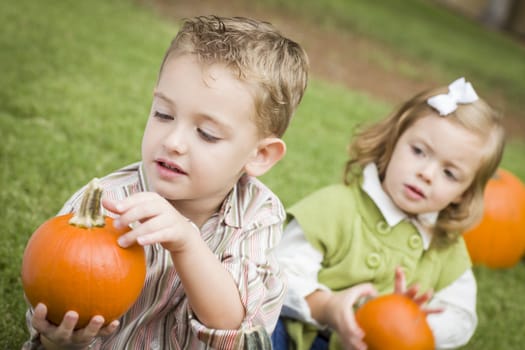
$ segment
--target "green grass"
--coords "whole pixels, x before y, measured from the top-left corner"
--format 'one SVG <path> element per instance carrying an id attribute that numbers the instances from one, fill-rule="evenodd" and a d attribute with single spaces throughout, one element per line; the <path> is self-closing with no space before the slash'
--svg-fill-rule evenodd
<path id="1" fill-rule="evenodd" d="M 25 308 L 19 275 L 22 253 L 27 239 L 40 223 L 55 214 L 74 189 L 96 176 L 100 176 L 124 164 L 139 159 L 142 132 L 146 119 L 158 68 L 164 51 L 176 29 L 173 25 L 160 21 L 142 8 L 131 5 L 129 1 L 94 2 L 21 0 L 14 2 L 0 2 L 0 60 L 2 67 L 2 88 L 0 92 L 0 130 L 2 142 L 0 148 L 0 172 L 2 187 L 0 198 L 2 227 L 0 236 L 0 349 L 17 349 L 28 336 L 23 318 Z"/>
<path id="2" fill-rule="evenodd" d="M 131 0 L 94 1 L 18 0 L 0 2 L 0 61 L 3 87 L 0 91 L 0 178 L 3 186 L 0 192 L 0 240 L 0 349 L 18 349 L 27 336 L 24 318 L 25 305 L 20 280 L 20 265 L 25 243 L 37 226 L 55 213 L 72 192 L 95 176 L 100 176 L 139 158 L 141 137 L 151 99 L 151 94 L 162 55 L 176 31 L 176 25 L 159 18 L 149 8 L 136 6 Z M 304 100 L 285 138 L 289 154 L 264 178 L 287 206 L 314 189 L 340 180 L 347 142 L 355 124 L 382 117 L 392 106 L 360 93 L 317 80 L 313 77 Z M 479 282 L 479 327 L 468 349 L 521 349 L 525 308 L 523 304 L 525 265 L 520 264 L 513 269 L 496 271 L 482 268 L 475 269 Z M 507 64 L 494 64 L 481 54 L 471 55 L 476 59 L 464 66 L 453 50 L 441 49 L 439 55 L 433 53 L 431 63 L 446 73 L 443 80 L 457 76 L 456 71 L 475 69 L 471 73 L 485 77 L 487 86 L 496 81 L 494 87 L 503 91 L 523 91 L 523 71 L 515 57 L 525 62 L 524 52 L 502 36 L 472 29 L 469 37 L 455 38 L 456 46 L 480 53 L 486 51 L 485 35 L 490 35 L 491 54 L 506 52 Z M 368 8 L 361 2 L 353 2 L 354 17 L 364 13 L 370 18 L 381 18 L 390 36 L 395 37 L 396 28 L 388 23 L 389 6 L 402 6 L 400 1 L 381 7 L 380 2 L 370 0 Z M 524 140 L 510 140 L 503 165 L 525 180 L 525 166 L 523 160 Z M 349 22 L 340 14 L 330 26 L 339 23 L 377 38 L 378 30 Z M 450 33 L 448 27 L 464 25 L 455 16 L 443 14 L 442 33 Z M 306 0 L 305 11 L 315 11 L 322 26 L 330 19 L 323 11 L 316 10 L 316 2 Z M 432 47 L 423 37 L 418 40 L 424 48 L 412 43 L 414 55 Z M 349 12 L 337 8 L 344 3 L 331 0 L 326 11 Z M 439 22 L 439 15 L 431 21 L 425 16 L 417 21 Z M 427 5 L 415 0 L 414 11 Z M 426 32 L 434 37 L 436 32 Z"/>
<path id="3" fill-rule="evenodd" d="M 387 1 L 371 0 L 263 0 L 267 4 L 291 13 L 304 15 L 325 27 L 347 30 L 372 38 L 384 44 L 402 57 L 419 60 L 423 70 L 418 74 L 425 74 L 442 83 L 446 83 L 459 76 L 464 75 L 475 82 L 478 90 L 486 97 L 485 91 L 501 93 L 509 100 L 509 108 L 518 113 L 525 118 L 522 109 L 525 105 L 522 97 L 525 90 L 525 59 L 525 47 L 499 32 L 487 30 L 478 23 L 448 10 L 434 1 L 422 0 L 391 0 Z M 414 79 L 414 70 L 404 66 L 394 68 Z M 357 52 L 358 55 L 370 55 L 370 60 L 381 60 L 372 52 L 368 53 Z M 383 62 L 387 67 L 392 63 Z"/>

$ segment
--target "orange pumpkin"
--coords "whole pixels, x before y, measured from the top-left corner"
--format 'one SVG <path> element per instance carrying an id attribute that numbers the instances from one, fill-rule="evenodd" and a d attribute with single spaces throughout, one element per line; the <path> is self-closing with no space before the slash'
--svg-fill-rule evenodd
<path id="1" fill-rule="evenodd" d="M 483 217 L 479 225 L 465 233 L 464 237 L 469 253 L 474 264 L 487 266 L 491 268 L 506 268 L 511 267 L 518 263 L 525 253 L 525 185 L 513 173 L 499 168 L 496 174 L 487 184 L 484 195 L 484 210 Z"/>
<path id="2" fill-rule="evenodd" d="M 137 244 L 125 249 L 118 246 L 117 238 L 129 229 L 114 229 L 111 218 L 102 215 L 100 204 L 102 189 L 93 180 L 88 186 L 78 213 L 54 217 L 43 223 L 32 235 L 25 249 L 22 266 L 22 281 L 25 294 L 28 300 L 33 307 L 40 303 L 46 304 L 48 310 L 47 319 L 54 324 L 60 324 L 65 313 L 71 309 L 80 314 L 76 329 L 85 327 L 94 315 L 103 315 L 106 324 L 118 318 L 131 307 L 141 292 L 145 278 L 146 270 L 144 249 Z"/>
<path id="3" fill-rule="evenodd" d="M 412 299 L 400 294 L 387 294 L 368 301 L 356 311 L 355 316 L 357 322 L 365 334 L 364 340 L 370 350 L 434 350 L 435 346 L 433 334 L 427 322 L 425 312 Z"/>

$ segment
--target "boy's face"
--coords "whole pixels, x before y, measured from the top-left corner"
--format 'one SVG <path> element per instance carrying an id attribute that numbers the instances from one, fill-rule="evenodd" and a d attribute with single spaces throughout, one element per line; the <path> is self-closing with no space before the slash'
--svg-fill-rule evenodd
<path id="1" fill-rule="evenodd" d="M 169 200 L 192 200 L 203 201 L 203 205 L 216 203 L 218 205 L 232 188 L 244 171 L 245 164 L 255 157 L 259 140 L 258 131 L 254 123 L 255 113 L 254 99 L 247 84 L 236 79 L 230 71 L 221 65 L 216 65 L 203 69 L 190 54 L 167 59 L 155 90 L 151 111 L 144 133 L 142 145 L 142 156 L 148 181 L 150 188 Z"/>
<path id="2" fill-rule="evenodd" d="M 463 194 L 471 184 L 479 167 L 483 155 L 484 141 L 480 136 L 452 122 L 445 117 L 427 116 L 419 119 L 401 135 L 395 146 L 391 159 L 387 167 L 383 187 L 398 207 L 410 214 L 418 214 L 439 211 L 451 204 L 459 202 Z"/>

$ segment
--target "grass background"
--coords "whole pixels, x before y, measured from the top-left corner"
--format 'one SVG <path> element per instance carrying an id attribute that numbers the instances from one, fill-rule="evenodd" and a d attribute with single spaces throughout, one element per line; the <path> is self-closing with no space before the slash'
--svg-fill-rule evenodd
<path id="1" fill-rule="evenodd" d="M 178 24 L 161 17 L 144 1 L 139 4 L 132 0 L 92 1 L 19 0 L 0 2 L 0 82 L 0 173 L 2 186 L 0 197 L 0 349 L 18 349 L 28 336 L 24 321 L 25 304 L 19 276 L 22 254 L 28 238 L 40 223 L 55 214 L 71 193 L 95 176 L 102 176 L 121 166 L 139 159 L 141 138 L 159 65 L 165 50 L 177 29 Z M 475 76 L 481 93 L 494 91 L 503 96 L 510 109 L 521 111 L 525 79 L 525 50 L 514 41 L 498 33 L 488 31 L 427 1 L 409 0 L 372 1 L 316 0 L 264 0 L 257 5 L 298 13 L 322 27 L 341 27 L 369 37 L 416 59 L 424 59 L 434 75 L 446 81 L 461 75 Z M 356 123 L 384 116 L 392 106 L 358 91 L 352 91 L 313 76 L 301 107 L 285 137 L 288 147 L 287 157 L 262 179 L 289 205 L 314 189 L 340 180 L 347 142 Z M 525 264 L 520 263 L 514 269 L 492 270 L 482 267 L 475 268 L 479 286 L 478 309 L 480 324 L 472 340 L 464 349 L 523 349 L 523 336 L 525 329 Z M 525 180 L 524 139 L 509 139 L 502 166 Z M 390 67 L 412 75 L 421 73 L 408 67 Z"/>

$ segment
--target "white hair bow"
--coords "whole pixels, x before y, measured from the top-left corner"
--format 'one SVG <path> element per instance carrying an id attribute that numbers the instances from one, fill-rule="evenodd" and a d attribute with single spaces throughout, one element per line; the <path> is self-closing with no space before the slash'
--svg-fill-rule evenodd
<path id="1" fill-rule="evenodd" d="M 442 94 L 431 97 L 427 100 L 428 104 L 439 112 L 440 115 L 445 116 L 451 113 L 457 109 L 457 104 L 467 104 L 478 100 L 478 96 L 472 86 L 470 82 L 466 82 L 463 77 L 456 80 L 449 85 L 449 92 L 446 94 Z"/>

